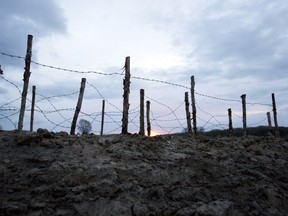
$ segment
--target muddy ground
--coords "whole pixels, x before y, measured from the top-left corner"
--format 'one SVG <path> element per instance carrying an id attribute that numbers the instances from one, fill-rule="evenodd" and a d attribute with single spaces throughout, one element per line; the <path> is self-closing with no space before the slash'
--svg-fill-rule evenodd
<path id="1" fill-rule="evenodd" d="M 35 133 L 0 132 L 0 215 L 78 215 L 82 216 L 91 215 L 213 215 L 229 215 L 233 216 L 248 215 L 288 215 L 288 142 L 283 139 L 276 139 L 271 136 L 238 138 L 229 137 L 215 138 L 169 135 L 149 138 L 137 135 L 110 135 L 100 137 L 95 135 L 77 136 L 68 136 L 66 132 L 52 133 L 42 129 Z"/>

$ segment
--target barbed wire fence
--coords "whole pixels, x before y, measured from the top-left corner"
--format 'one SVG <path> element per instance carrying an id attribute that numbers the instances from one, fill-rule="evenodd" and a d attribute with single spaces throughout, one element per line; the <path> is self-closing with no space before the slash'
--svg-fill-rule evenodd
<path id="1" fill-rule="evenodd" d="M 80 92 L 75 90 L 74 92 L 50 96 L 46 96 L 42 93 L 35 93 L 38 99 L 35 104 L 36 120 L 35 124 L 46 126 L 48 122 L 50 131 L 61 130 L 69 130 L 75 110 L 73 102 L 78 99 L 74 97 Z M 152 101 L 155 106 L 155 111 L 153 105 L 151 111 L 151 120 L 152 130 L 162 133 L 184 132 L 187 128 L 184 103 L 184 97 L 182 102 L 175 107 L 172 107 L 172 102 L 168 105 L 161 101 L 145 95 L 146 100 Z M 105 134 L 119 133 L 121 129 L 123 111 L 120 104 L 115 105 L 91 82 L 86 81 L 90 92 L 97 92 L 97 102 L 104 101 L 108 105 L 105 110 Z M 197 110 L 197 119 L 201 128 L 206 131 L 216 129 L 226 130 L 228 127 L 228 116 L 226 110 L 218 114 L 212 114 L 214 113 L 196 102 Z M 17 121 L 17 116 L 20 111 L 19 106 L 19 102 L 21 98 L 21 89 L 13 81 L 6 79 L 5 74 L 0 76 L 2 80 L 7 86 L 11 86 L 19 93 L 20 97 L 11 100 L 0 105 L 0 120 L 5 120 L 16 129 Z M 30 62 L 36 66 L 64 72 L 82 74 L 92 74 L 110 77 L 118 76 L 123 78 L 123 73 L 124 67 L 110 73 L 95 71 L 84 71 L 57 67 L 32 61 Z M 93 128 L 100 128 L 101 120 L 101 110 L 92 112 L 87 108 L 88 112 L 82 109 L 78 118 L 88 118 L 93 126 Z M 150 78 L 141 77 L 132 75 L 131 79 L 171 86 L 173 88 L 178 88 L 189 90 L 192 88 L 183 85 L 167 81 Z M 129 120 L 130 130 L 134 132 L 138 132 L 140 123 L 139 119 L 140 115 L 138 104 L 135 107 L 129 110 Z M 266 107 L 265 114 L 262 119 L 248 124 L 248 127 L 257 126 L 267 122 L 266 112 L 273 111 L 271 103 L 247 102 L 246 104 L 250 106 L 259 106 Z M 237 103 L 237 107 L 242 107 L 238 105 L 244 101 L 236 99 L 230 99 L 218 97 L 196 92 L 194 93 L 199 97 L 221 102 Z M 11 58 L 25 60 L 25 57 L 0 52 L 1 55 Z M 55 101 L 60 99 L 64 101 L 68 101 L 67 104 L 71 105 L 69 108 L 59 107 L 59 102 Z M 243 116 L 237 112 L 233 112 L 233 116 L 238 120 L 243 121 Z M 31 112 L 31 100 L 27 98 L 27 100 L 30 104 L 26 106 L 26 111 Z M 92 132 L 96 134 L 100 134 L 100 130 L 94 129 Z M 156 110 L 156 106 L 161 107 L 161 112 Z M 30 117 L 27 112 L 25 118 Z M 28 93 L 31 95 L 31 89 Z"/>

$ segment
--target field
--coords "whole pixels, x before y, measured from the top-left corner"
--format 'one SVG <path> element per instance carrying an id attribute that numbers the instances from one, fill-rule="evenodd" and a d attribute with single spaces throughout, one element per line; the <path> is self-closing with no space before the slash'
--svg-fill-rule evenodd
<path id="1" fill-rule="evenodd" d="M 287 167 L 288 153 L 288 142 L 284 139 L 276 139 L 269 135 L 261 137 L 252 136 L 242 137 L 215 137 L 179 135 L 163 135 L 149 138 L 135 134 L 129 135 L 115 135 L 99 136 L 93 135 L 71 136 L 64 132 L 55 133 L 42 129 L 38 129 L 37 133 L 9 131 L 0 131 L 0 215 L 122 215 L 229 215 L 233 216 L 248 215 L 288 215 L 288 171 Z"/>

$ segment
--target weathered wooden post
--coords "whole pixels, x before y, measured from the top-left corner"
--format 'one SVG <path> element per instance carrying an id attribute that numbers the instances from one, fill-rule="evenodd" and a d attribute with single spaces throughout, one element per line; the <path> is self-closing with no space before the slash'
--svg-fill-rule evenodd
<path id="1" fill-rule="evenodd" d="M 2 69 L 1 68 L 1 64 L 0 67 L 0 75 L 3 75 L 4 73 Z"/>
<path id="2" fill-rule="evenodd" d="M 145 131 L 144 118 L 144 89 L 140 89 L 140 129 L 139 134 L 141 135 L 145 135 Z"/>
<path id="3" fill-rule="evenodd" d="M 189 109 L 189 100 L 188 96 L 189 98 L 188 92 L 185 92 L 185 108 L 186 112 L 187 126 L 187 130 L 188 134 L 192 134 L 191 119 L 191 115 Z"/>
<path id="4" fill-rule="evenodd" d="M 146 104 L 146 111 L 147 125 L 147 134 L 149 138 L 151 134 L 151 129 L 150 114 L 150 101 L 147 101 Z"/>
<path id="5" fill-rule="evenodd" d="M 228 115 L 229 129 L 230 134 L 231 134 L 233 130 L 232 119 L 232 110 L 230 107 L 228 110 Z"/>
<path id="6" fill-rule="evenodd" d="M 195 93 L 195 81 L 194 76 L 191 76 L 191 99 L 192 111 L 193 127 L 194 133 L 197 134 L 197 129 L 196 114 L 196 108 Z"/>
<path id="7" fill-rule="evenodd" d="M 127 134 L 128 132 L 128 121 L 129 103 L 130 83 L 130 76 L 131 78 L 130 69 L 130 56 L 126 57 L 125 66 L 125 78 L 123 81 L 123 86 L 124 91 L 123 98 L 123 109 L 122 126 L 122 134 Z"/>
<path id="8" fill-rule="evenodd" d="M 268 128 L 270 133 L 272 133 L 272 127 L 271 116 L 270 112 L 267 112 Z"/>
<path id="9" fill-rule="evenodd" d="M 33 132 L 34 116 L 35 100 L 36 90 L 36 86 L 33 86 L 32 89 L 32 99 L 31 110 L 30 125 L 30 132 Z"/>
<path id="10" fill-rule="evenodd" d="M 81 83 L 79 95 L 77 104 L 76 108 L 72 122 L 70 133 L 71 135 L 75 135 L 75 132 L 77 120 L 79 113 L 81 109 L 84 93 L 86 80 L 85 78 L 82 78 Z"/>
<path id="11" fill-rule="evenodd" d="M 103 135 L 104 123 L 105 108 L 105 100 L 102 100 L 102 113 L 101 124 L 101 128 L 100 135 L 102 136 Z"/>
<path id="12" fill-rule="evenodd" d="M 277 112 L 276 105 L 275 96 L 273 92 L 272 94 L 272 98 L 273 114 L 274 119 L 275 133 L 275 137 L 278 138 L 280 137 L 279 129 L 278 127 Z"/>
<path id="13" fill-rule="evenodd" d="M 24 81 L 22 94 L 21 101 L 21 106 L 19 116 L 18 126 L 18 130 L 19 132 L 22 131 L 26 105 L 26 101 L 28 88 L 29 84 L 29 80 L 31 72 L 30 73 L 30 68 L 32 53 L 32 45 L 33 37 L 32 35 L 28 35 L 27 42 L 27 48 L 25 60 L 25 69 L 23 77 L 23 81 Z"/>
<path id="14" fill-rule="evenodd" d="M 246 136 L 247 134 L 247 128 L 246 113 L 246 94 L 242 94 L 244 95 L 241 95 L 242 101 L 242 105 L 243 121 L 243 136 Z"/>

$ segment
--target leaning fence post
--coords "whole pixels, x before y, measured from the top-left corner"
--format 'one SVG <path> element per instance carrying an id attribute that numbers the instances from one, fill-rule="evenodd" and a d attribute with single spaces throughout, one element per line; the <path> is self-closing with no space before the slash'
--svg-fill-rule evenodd
<path id="1" fill-rule="evenodd" d="M 147 101 L 146 104 L 147 108 L 146 106 L 146 111 L 147 125 L 147 134 L 149 138 L 151 134 L 151 130 L 150 115 L 150 101 Z"/>
<path id="2" fill-rule="evenodd" d="M 228 110 L 228 117 L 229 123 L 229 127 L 230 135 L 233 130 L 232 119 L 232 111 L 230 107 Z"/>
<path id="3" fill-rule="evenodd" d="M 196 114 L 196 108 L 195 93 L 195 81 L 194 76 L 191 76 L 191 99 L 192 111 L 193 127 L 194 133 L 197 134 L 197 129 Z"/>
<path id="4" fill-rule="evenodd" d="M 33 86 L 32 89 L 32 99 L 31 110 L 30 125 L 30 132 L 33 132 L 34 116 L 35 99 L 36 90 L 36 86 Z"/>
<path id="5" fill-rule="evenodd" d="M 105 108 L 105 100 L 102 100 L 102 113 L 101 124 L 101 128 L 100 135 L 102 136 L 103 135 L 104 123 Z"/>
<path id="6" fill-rule="evenodd" d="M 27 42 L 27 48 L 25 60 L 25 69 L 23 77 L 23 81 L 24 81 L 22 94 L 21 101 L 21 106 L 19 116 L 18 127 L 18 131 L 22 131 L 23 127 L 24 116 L 25 112 L 26 104 L 27 93 L 29 84 L 29 78 L 31 73 L 30 70 L 30 66 L 32 54 L 32 43 L 33 37 L 32 35 L 28 35 Z"/>
<path id="7" fill-rule="evenodd" d="M 247 128 L 246 113 L 246 94 L 242 94 L 244 95 L 241 95 L 242 101 L 242 105 L 243 121 L 243 136 L 246 136 L 247 134 Z"/>
<path id="8" fill-rule="evenodd" d="M 280 135 L 278 126 L 277 113 L 276 105 L 275 96 L 273 92 L 272 94 L 272 98 L 273 114 L 274 119 L 275 131 L 275 137 L 278 138 L 279 138 Z"/>
<path id="9" fill-rule="evenodd" d="M 77 120 L 79 113 L 81 109 L 82 103 L 85 87 L 86 79 L 84 78 L 82 78 L 81 83 L 79 95 L 77 104 L 76 108 L 72 122 L 70 133 L 71 135 L 75 135 L 75 132 Z"/>
<path id="10" fill-rule="evenodd" d="M 270 133 L 272 133 L 272 125 L 270 112 L 267 112 L 268 128 Z"/>
<path id="11" fill-rule="evenodd" d="M 188 92 L 185 92 L 185 108 L 186 112 L 187 126 L 187 130 L 188 134 L 191 134 L 192 133 L 191 120 L 191 115 L 189 111 L 189 100 L 188 96 L 189 98 Z"/>
<path id="12" fill-rule="evenodd" d="M 140 89 L 140 129 L 139 134 L 141 135 L 145 135 L 145 131 L 144 118 L 144 89 Z"/>
<path id="13" fill-rule="evenodd" d="M 130 71 L 130 56 L 126 57 L 125 66 L 125 77 L 123 81 L 123 86 L 124 91 L 123 98 L 123 109 L 122 126 L 122 134 L 127 134 L 128 132 L 128 121 L 129 103 L 130 83 L 130 76 L 131 78 Z"/>

